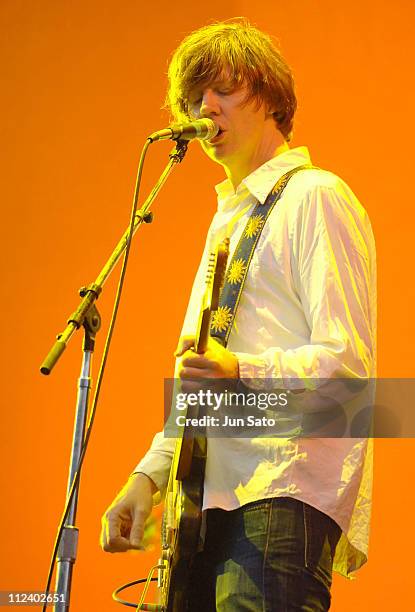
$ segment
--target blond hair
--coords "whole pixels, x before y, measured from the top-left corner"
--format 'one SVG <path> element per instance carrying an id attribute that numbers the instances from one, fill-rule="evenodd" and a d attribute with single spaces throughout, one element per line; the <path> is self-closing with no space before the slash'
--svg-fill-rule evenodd
<path id="1" fill-rule="evenodd" d="M 169 85 L 165 105 L 170 111 L 175 121 L 182 121 L 189 118 L 189 106 L 188 97 L 191 90 L 198 85 L 212 83 L 225 74 L 231 75 L 232 86 L 240 86 L 246 84 L 248 91 L 247 101 L 254 99 L 259 105 L 264 102 L 272 112 L 278 128 L 288 142 L 292 136 L 294 114 L 297 106 L 292 73 L 288 65 L 268 35 L 255 28 L 244 18 L 238 18 L 205 26 L 193 32 L 183 40 L 172 56 L 168 71 Z"/>

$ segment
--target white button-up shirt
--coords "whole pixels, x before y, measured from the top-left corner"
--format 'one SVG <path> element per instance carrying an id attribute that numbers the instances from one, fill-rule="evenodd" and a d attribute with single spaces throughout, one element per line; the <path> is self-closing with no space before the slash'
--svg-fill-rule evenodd
<path id="1" fill-rule="evenodd" d="M 349 187 L 337 175 L 318 169 L 307 169 L 293 176 L 267 220 L 253 255 L 227 347 L 238 357 L 240 377 L 249 386 L 261 379 L 275 382 L 275 388 L 294 389 L 303 378 L 312 382 L 316 389 L 323 380 L 334 378 L 364 379 L 376 376 L 376 269 L 374 240 L 368 216 Z M 372 442 L 359 438 L 213 438 L 209 439 L 204 490 L 204 509 L 219 508 L 230 510 L 256 500 L 279 496 L 292 497 L 305 502 L 330 516 L 341 528 L 343 533 L 336 550 L 334 569 L 346 576 L 366 562 L 371 502 L 372 460 Z M 299 147 L 288 151 L 270 160 L 243 180 L 235 192 L 228 179 L 217 186 L 218 208 L 210 227 L 204 253 L 193 287 L 181 335 L 195 334 L 208 257 L 211 248 L 227 234 L 230 238 L 230 256 L 234 251 L 253 209 L 258 201 L 263 204 L 268 194 L 281 176 L 293 168 L 311 162 L 306 147 Z M 162 491 L 167 482 L 174 442 L 160 433 L 155 436 L 151 448 L 134 471 L 147 473 Z"/>

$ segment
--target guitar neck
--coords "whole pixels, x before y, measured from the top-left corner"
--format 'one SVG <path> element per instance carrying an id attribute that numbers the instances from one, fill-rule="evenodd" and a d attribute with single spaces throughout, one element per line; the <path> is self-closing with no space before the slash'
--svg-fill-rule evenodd
<path id="1" fill-rule="evenodd" d="M 199 323 L 197 331 L 195 338 L 194 347 L 195 352 L 199 354 L 203 353 L 206 351 L 210 334 L 210 330 L 211 310 L 208 308 L 201 311 L 199 318 Z"/>
<path id="2" fill-rule="evenodd" d="M 197 328 L 195 336 L 194 349 L 196 353 L 200 354 L 205 352 L 207 348 L 210 335 L 210 325 L 212 312 L 218 309 L 219 301 L 219 295 L 224 282 L 227 261 L 229 253 L 229 238 L 225 238 L 217 247 L 216 251 L 211 253 L 209 258 L 206 281 L 206 287 L 199 316 Z"/>
<path id="3" fill-rule="evenodd" d="M 166 496 L 165 526 L 163 540 L 163 553 L 162 557 L 163 569 L 159 574 L 162 604 L 164 612 L 174 612 L 187 609 L 187 593 L 190 577 L 189 569 L 191 560 L 197 552 L 200 539 L 200 534 L 207 441 L 203 432 L 195 435 L 186 425 L 178 431 Z M 204 294 L 194 341 L 194 352 L 201 354 L 207 350 L 210 333 L 211 314 L 218 309 L 220 292 L 223 285 L 229 248 L 229 240 L 225 239 L 209 257 L 206 279 L 206 288 Z M 188 404 L 186 416 L 194 409 L 199 407 Z"/>

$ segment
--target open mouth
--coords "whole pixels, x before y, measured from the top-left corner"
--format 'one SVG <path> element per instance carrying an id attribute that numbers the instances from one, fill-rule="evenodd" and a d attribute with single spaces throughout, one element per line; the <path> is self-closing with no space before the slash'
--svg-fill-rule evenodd
<path id="1" fill-rule="evenodd" d="M 224 130 L 221 128 L 219 128 L 219 130 L 216 136 L 212 138 L 207 142 L 212 143 L 214 143 L 218 141 L 223 135 L 224 134 Z"/>

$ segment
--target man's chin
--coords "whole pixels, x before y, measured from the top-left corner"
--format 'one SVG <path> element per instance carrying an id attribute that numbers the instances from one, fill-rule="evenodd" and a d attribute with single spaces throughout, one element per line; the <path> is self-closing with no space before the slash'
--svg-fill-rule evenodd
<path id="1" fill-rule="evenodd" d="M 203 143 L 202 147 L 207 156 L 216 162 L 221 163 L 225 163 L 227 158 L 229 156 L 229 152 L 226 147 L 220 143 L 214 144 L 207 143 Z"/>

